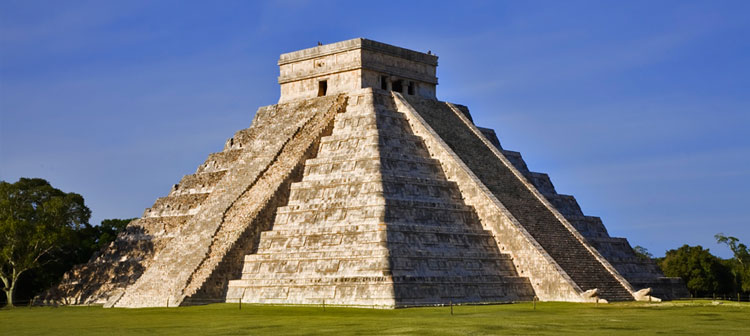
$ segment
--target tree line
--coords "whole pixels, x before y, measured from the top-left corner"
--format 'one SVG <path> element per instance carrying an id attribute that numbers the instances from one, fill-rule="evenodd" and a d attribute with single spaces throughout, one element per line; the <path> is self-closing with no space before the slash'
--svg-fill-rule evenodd
<path id="1" fill-rule="evenodd" d="M 43 291 L 59 282 L 64 274 L 76 264 L 85 263 L 110 244 L 132 219 L 108 219 L 95 226 L 89 223 L 91 212 L 86 205 L 82 196 L 71 192 L 67 193 L 52 187 L 48 181 L 38 178 L 22 178 L 13 184 L 0 180 L 0 275 L 4 296 L 0 296 L 0 306 L 12 307 L 15 302 L 28 302 Z M 740 293 L 750 293 L 750 251 L 738 238 L 718 233 L 715 238 L 719 244 L 726 245 L 734 254 L 734 258 L 722 259 L 713 255 L 701 246 L 684 245 L 680 248 L 667 251 L 665 257 L 655 259 L 644 247 L 636 246 L 633 251 L 641 258 L 655 260 L 666 276 L 682 278 L 691 294 L 696 297 L 707 297 L 713 295 L 725 296 Z"/>
<path id="2" fill-rule="evenodd" d="M 740 242 L 738 238 L 719 233 L 714 236 L 718 244 L 726 245 L 733 253 L 733 258 L 723 259 L 711 254 L 709 249 L 699 246 L 690 246 L 686 244 L 679 248 L 667 251 L 664 257 L 655 258 L 644 248 L 637 245 L 633 251 L 640 257 L 654 260 L 666 276 L 682 278 L 693 297 L 733 297 L 737 294 L 750 294 L 750 251 L 746 245 Z"/>

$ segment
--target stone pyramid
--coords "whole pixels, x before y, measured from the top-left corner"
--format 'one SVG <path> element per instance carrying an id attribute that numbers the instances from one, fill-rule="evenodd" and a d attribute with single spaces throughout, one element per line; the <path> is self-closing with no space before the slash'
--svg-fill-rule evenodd
<path id="1" fill-rule="evenodd" d="M 125 230 L 107 249 L 67 273 L 61 283 L 40 297 L 40 301 L 74 304 L 98 303 L 110 307 L 150 307 L 225 302 L 288 304 L 323 304 L 385 308 L 456 303 L 525 301 L 532 299 L 581 302 L 670 299 L 688 294 L 679 279 L 664 277 L 652 261 L 638 259 L 625 239 L 610 237 L 599 218 L 584 215 L 573 197 L 556 193 L 548 175 L 529 171 L 519 153 L 504 150 L 493 130 L 476 127 L 467 108 L 435 99 L 437 57 L 365 39 L 354 39 L 280 55 L 280 103 L 258 109 L 250 128 L 237 132 L 219 153 L 211 154 L 195 174 L 186 176 Z"/>

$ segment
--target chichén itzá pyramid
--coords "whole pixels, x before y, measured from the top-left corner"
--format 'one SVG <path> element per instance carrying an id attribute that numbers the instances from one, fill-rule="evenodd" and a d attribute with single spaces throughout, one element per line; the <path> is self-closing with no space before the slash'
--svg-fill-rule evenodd
<path id="1" fill-rule="evenodd" d="M 359 38 L 283 54 L 279 58 L 281 95 L 277 104 L 259 108 L 250 127 L 239 131 L 191 175 L 184 176 L 165 197 L 159 198 L 139 219 L 133 220 L 109 247 L 67 273 L 61 282 L 36 300 L 64 304 L 102 304 L 106 307 L 158 307 L 220 302 L 287 304 L 322 304 L 387 308 L 454 303 L 502 302 L 531 300 L 584 302 L 670 299 L 688 295 L 680 279 L 666 278 L 652 261 L 638 258 L 625 238 L 610 237 L 600 218 L 584 215 L 574 197 L 557 193 L 547 174 L 529 171 L 519 152 L 503 149 L 494 131 L 474 125 L 467 107 L 437 100 L 436 56 Z"/>

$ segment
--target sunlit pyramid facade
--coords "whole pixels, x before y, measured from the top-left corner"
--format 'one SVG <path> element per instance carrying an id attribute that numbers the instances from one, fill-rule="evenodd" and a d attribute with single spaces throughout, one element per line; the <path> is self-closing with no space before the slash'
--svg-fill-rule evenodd
<path id="1" fill-rule="evenodd" d="M 668 299 L 686 295 L 685 287 L 678 279 L 665 278 L 653 262 L 637 258 L 626 239 L 610 237 L 599 218 L 583 215 L 574 197 L 557 193 L 547 174 L 529 171 L 519 153 L 503 149 L 494 131 L 474 125 L 467 107 L 437 100 L 437 56 L 363 39 L 354 39 L 284 54 L 279 58 L 281 95 L 278 104 L 259 108 L 250 127 L 239 131 L 191 175 L 185 176 L 110 245 L 87 264 L 77 266 L 39 300 L 73 304 L 99 303 L 109 307 L 152 307 L 224 302 L 287 304 L 322 304 L 386 308 L 455 303 L 527 301 L 531 300 L 589 302 Z"/>

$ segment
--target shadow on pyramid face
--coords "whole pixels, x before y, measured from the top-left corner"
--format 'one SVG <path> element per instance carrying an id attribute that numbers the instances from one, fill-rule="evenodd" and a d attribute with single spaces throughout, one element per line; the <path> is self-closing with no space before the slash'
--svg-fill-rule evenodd
<path id="1" fill-rule="evenodd" d="M 439 161 L 432 159 L 423 140 L 414 134 L 402 113 L 397 112 L 391 96 L 378 95 L 376 109 L 381 159 L 381 169 L 385 203 L 386 245 L 389 251 L 389 267 L 393 282 L 396 306 L 412 306 L 457 303 L 486 302 L 503 302 L 519 300 L 530 300 L 533 296 L 533 290 L 527 279 L 518 277 L 509 255 L 501 253 L 490 232 L 484 230 L 474 209 L 466 205 L 456 184 L 447 180 Z"/>

